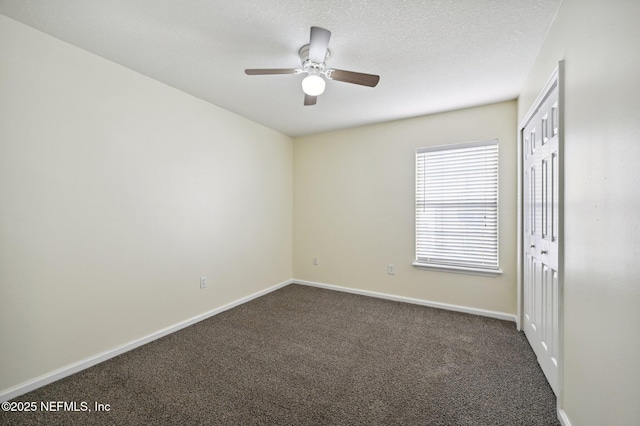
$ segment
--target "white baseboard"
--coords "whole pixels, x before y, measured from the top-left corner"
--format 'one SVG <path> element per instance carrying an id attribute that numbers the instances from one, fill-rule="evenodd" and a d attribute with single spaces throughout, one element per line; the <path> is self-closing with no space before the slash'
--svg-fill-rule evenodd
<path id="1" fill-rule="evenodd" d="M 571 423 L 565 411 L 558 407 L 557 410 L 558 419 L 562 426 L 571 426 Z"/>
<path id="2" fill-rule="evenodd" d="M 4 402 L 88 368 L 172 333 L 206 319 L 237 306 L 245 303 L 293 283 L 293 280 L 288 280 L 268 288 L 239 299 L 217 308 L 160 330 L 107 351 L 60 368 L 31 380 L 7 389 L 0 391 L 0 402 Z"/>
<path id="3" fill-rule="evenodd" d="M 407 297 L 365 290 L 351 288 L 311 281 L 292 279 L 292 283 L 322 288 L 356 294 L 373 297 L 415 304 L 430 307 L 466 313 L 510 321 L 516 323 L 516 315 L 500 312 L 480 309 L 462 306 Z"/>
<path id="4" fill-rule="evenodd" d="M 181 322 L 165 328 L 107 351 L 60 368 L 28 381 L 10 388 L 0 391 L 0 402 L 4 402 L 93 366 L 196 323 L 274 291 L 293 283 L 379 298 L 415 304 L 430 307 L 461 312 L 516 322 L 516 315 L 467 307 L 376 292 L 345 287 L 322 283 L 303 280 L 290 279 L 261 291 L 252 294 Z M 563 426 L 571 426 L 563 411 L 559 410 L 558 415 L 563 415 L 566 420 Z"/>

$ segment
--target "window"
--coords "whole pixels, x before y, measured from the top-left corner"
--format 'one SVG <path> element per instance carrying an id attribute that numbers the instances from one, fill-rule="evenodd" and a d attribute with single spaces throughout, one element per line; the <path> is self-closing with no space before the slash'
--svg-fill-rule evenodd
<path id="1" fill-rule="evenodd" d="M 498 262 L 498 140 L 492 140 L 417 149 L 416 155 L 416 257 L 415 266 L 429 268 L 492 275 L 501 273 Z"/>

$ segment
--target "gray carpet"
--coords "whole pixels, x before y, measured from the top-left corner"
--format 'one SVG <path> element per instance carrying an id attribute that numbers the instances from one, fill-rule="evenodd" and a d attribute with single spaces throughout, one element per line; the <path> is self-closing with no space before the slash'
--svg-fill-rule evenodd
<path id="1" fill-rule="evenodd" d="M 92 411 L 13 413 L 0 412 L 0 424 L 17 425 L 44 424 L 85 425 L 194 424 L 267 425 L 557 425 L 554 394 L 548 385 L 525 338 L 511 322 L 298 285 L 290 285 L 279 290 L 20 397 L 13 401 L 76 401 L 80 410 L 83 400 Z M 93 412 L 94 401 L 111 405 L 108 412 Z"/>

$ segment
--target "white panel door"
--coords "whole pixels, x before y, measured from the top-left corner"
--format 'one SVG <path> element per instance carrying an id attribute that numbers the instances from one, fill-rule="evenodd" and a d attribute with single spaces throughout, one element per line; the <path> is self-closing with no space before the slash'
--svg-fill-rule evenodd
<path id="1" fill-rule="evenodd" d="M 523 329 L 553 390 L 558 394 L 559 369 L 559 308 L 559 225 L 559 169 L 560 165 L 559 150 L 559 134 L 558 85 L 556 80 L 521 131 L 523 165 L 522 169 L 523 177 L 523 260 Z"/>

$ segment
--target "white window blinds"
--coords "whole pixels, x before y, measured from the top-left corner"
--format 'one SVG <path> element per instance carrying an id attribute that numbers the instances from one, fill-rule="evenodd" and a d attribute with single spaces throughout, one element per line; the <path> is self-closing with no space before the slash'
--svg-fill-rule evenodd
<path id="1" fill-rule="evenodd" d="M 431 266 L 439 268 L 486 271 L 498 271 L 498 140 L 494 140 L 418 149 L 416 155 L 416 266 Z"/>

